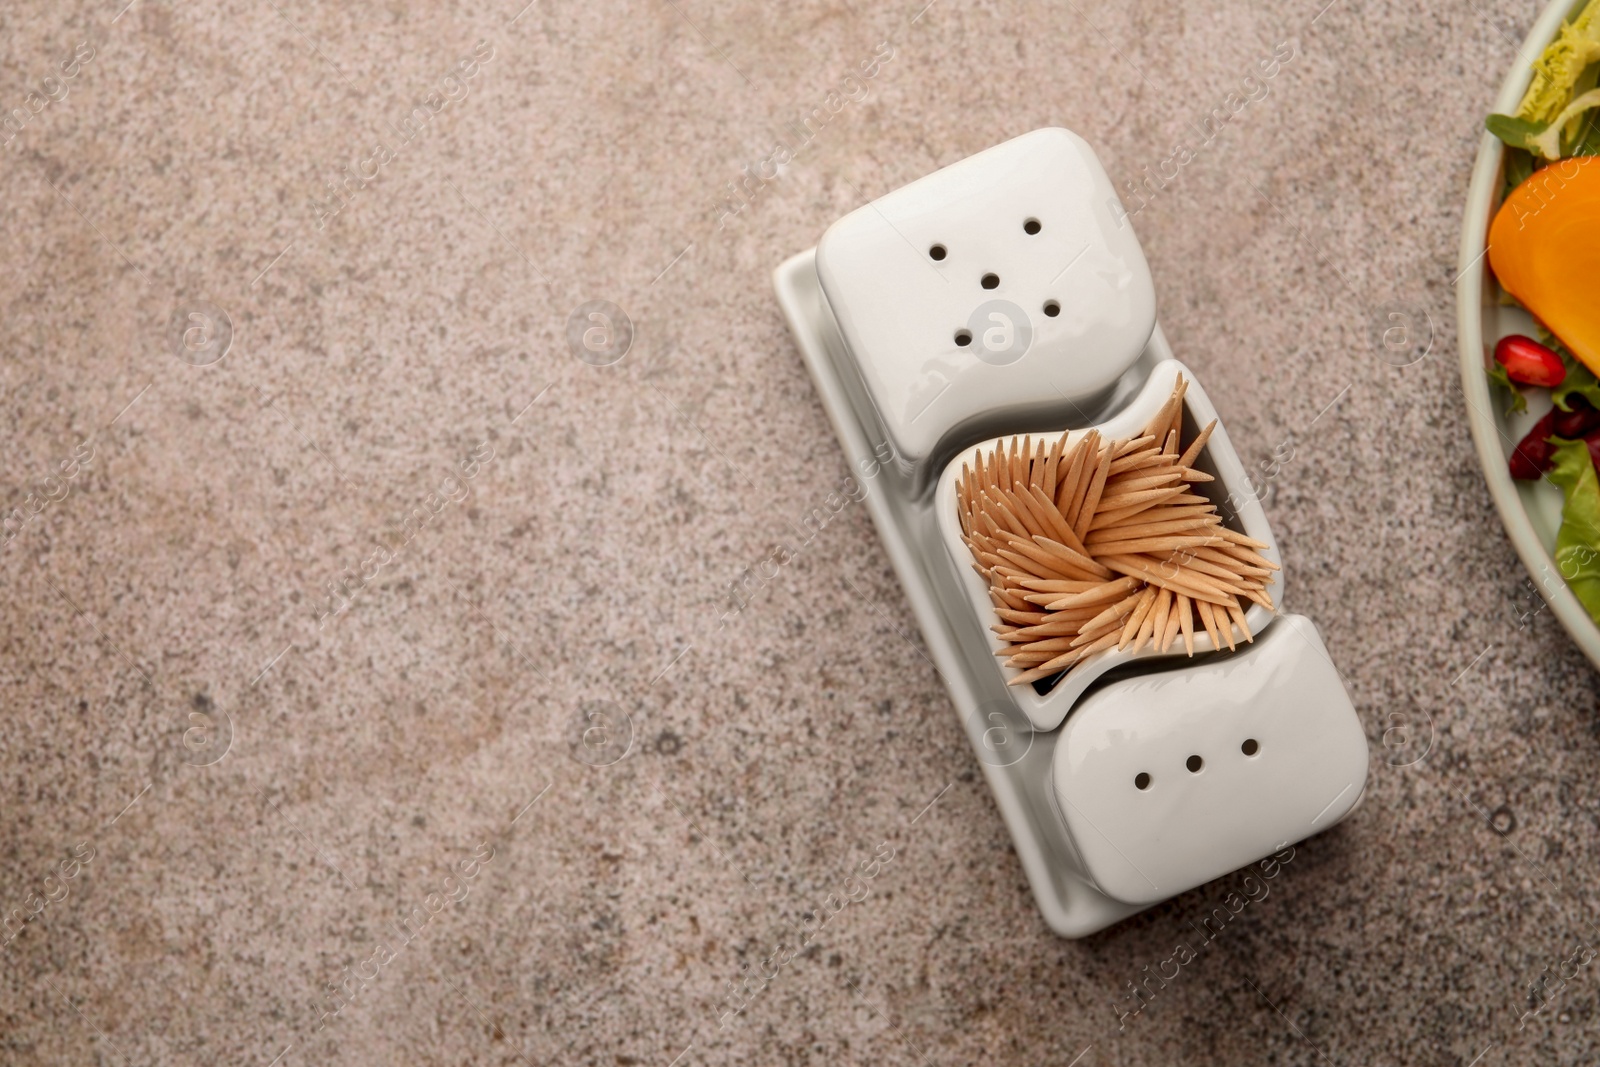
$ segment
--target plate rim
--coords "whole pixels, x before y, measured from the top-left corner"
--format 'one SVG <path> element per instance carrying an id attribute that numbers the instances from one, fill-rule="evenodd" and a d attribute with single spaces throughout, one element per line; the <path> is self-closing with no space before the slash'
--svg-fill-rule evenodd
<path id="1" fill-rule="evenodd" d="M 1483 303 L 1486 278 L 1487 232 L 1501 172 L 1503 145 L 1493 134 L 1483 132 L 1465 203 L 1456 287 L 1456 302 L 1461 383 L 1468 406 L 1468 421 L 1487 486 L 1512 546 L 1564 629 L 1596 668 L 1600 670 L 1600 630 L 1560 575 L 1552 554 L 1537 534 L 1507 465 L 1508 455 L 1500 440 L 1503 431 L 1496 417 L 1485 366 Z M 1525 53 L 1541 54 L 1571 12 L 1584 0 L 1551 0 L 1535 22 L 1518 53 L 1518 60 L 1504 81 L 1493 105 L 1495 112 L 1509 113 L 1518 105 L 1530 82 L 1534 70 Z"/>

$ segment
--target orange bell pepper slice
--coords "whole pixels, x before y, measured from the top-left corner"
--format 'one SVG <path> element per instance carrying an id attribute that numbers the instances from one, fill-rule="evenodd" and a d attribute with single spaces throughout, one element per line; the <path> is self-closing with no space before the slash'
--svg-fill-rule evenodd
<path id="1" fill-rule="evenodd" d="M 1553 163 L 1536 172 L 1508 195 L 1489 228 L 1488 261 L 1501 286 L 1542 322 L 1588 368 L 1600 376 L 1600 156 L 1575 157 Z"/>

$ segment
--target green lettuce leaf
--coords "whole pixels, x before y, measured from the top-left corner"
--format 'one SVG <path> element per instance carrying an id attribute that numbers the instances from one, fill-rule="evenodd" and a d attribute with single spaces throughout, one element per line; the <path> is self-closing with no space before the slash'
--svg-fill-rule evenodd
<path id="1" fill-rule="evenodd" d="M 1503 186 L 1501 196 L 1502 202 L 1518 186 L 1532 176 L 1535 171 L 1533 156 L 1530 152 L 1522 148 L 1508 145 L 1505 155 L 1503 170 Z M 1490 116 L 1495 119 L 1500 116 Z"/>
<path id="2" fill-rule="evenodd" d="M 1485 119 L 1485 128 L 1509 147 L 1539 155 L 1539 137 L 1548 129 L 1548 124 L 1518 118 L 1497 113 L 1492 113 Z"/>
<path id="3" fill-rule="evenodd" d="M 1589 113 L 1600 106 L 1600 89 L 1592 89 L 1578 96 L 1551 121 L 1543 122 L 1496 114 L 1489 115 L 1485 121 L 1486 129 L 1510 147 L 1522 149 L 1546 161 L 1555 161 L 1569 156 L 1592 154 L 1581 150 L 1596 141 L 1594 127 L 1596 116 Z"/>
<path id="4" fill-rule="evenodd" d="M 1576 154 L 1592 154 L 1592 146 L 1600 146 L 1591 109 L 1600 108 L 1600 93 L 1594 90 L 1600 79 L 1600 0 L 1590 0 L 1572 20 L 1562 26 L 1559 34 L 1535 63 L 1529 87 L 1513 116 L 1491 115 L 1485 123 L 1490 132 L 1512 147 L 1522 148 L 1548 161 Z"/>
<path id="5" fill-rule="evenodd" d="M 1518 385 L 1511 380 L 1503 365 L 1491 358 L 1488 363 L 1486 373 L 1491 382 L 1499 384 L 1511 394 L 1511 401 L 1506 414 L 1527 412 L 1527 401 Z"/>
<path id="6" fill-rule="evenodd" d="M 1563 490 L 1565 497 L 1561 526 L 1558 532 L 1554 557 L 1559 573 L 1594 620 L 1600 624 L 1600 484 L 1586 442 L 1551 438 L 1553 465 L 1546 476 Z"/>
<path id="7" fill-rule="evenodd" d="M 1576 156 L 1600 155 L 1600 108 L 1590 112 L 1585 121 L 1581 124 L 1572 150 L 1570 154 Z"/>
<path id="8" fill-rule="evenodd" d="M 1535 63 L 1529 87 L 1517 109 L 1516 117 L 1550 123 L 1575 96 L 1596 85 L 1594 72 L 1588 69 L 1600 56 L 1600 0 L 1589 0 L 1582 10 L 1562 27 L 1555 41 L 1550 44 Z"/>

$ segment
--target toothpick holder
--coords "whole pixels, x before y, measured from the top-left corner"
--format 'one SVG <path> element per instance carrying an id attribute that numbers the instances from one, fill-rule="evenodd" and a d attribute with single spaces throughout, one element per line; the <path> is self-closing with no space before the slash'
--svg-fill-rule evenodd
<path id="1" fill-rule="evenodd" d="M 989 592 L 962 537 L 956 495 L 963 464 L 1015 435 L 1100 432 L 1103 438 L 1132 438 L 1168 398 L 1179 374 L 1189 379 L 1183 407 L 1186 438 L 1218 416 L 1198 379 L 1175 360 L 1158 325 L 1151 275 L 1109 178 L 1087 143 L 1068 131 L 1046 128 L 996 146 L 892 192 L 834 224 L 816 248 L 787 260 L 773 275 L 778 298 L 851 467 L 870 469 L 888 448 L 897 459 L 866 487 L 865 501 L 1001 810 L 1046 922 L 1063 936 L 1080 937 L 1329 827 L 1349 815 L 1361 798 L 1367 770 L 1365 733 L 1322 641 L 1310 621 L 1253 604 L 1243 616 L 1254 638 L 1231 651 L 1196 633 L 1193 658 L 1182 650 L 1098 651 L 1046 685 L 1007 685 Z M 1193 465 L 1215 479 L 1203 487 L 1230 528 L 1265 545 L 1260 554 L 1281 567 L 1281 554 L 1242 464 L 1220 422 Z M 1269 588 L 1282 606 L 1284 571 Z"/>

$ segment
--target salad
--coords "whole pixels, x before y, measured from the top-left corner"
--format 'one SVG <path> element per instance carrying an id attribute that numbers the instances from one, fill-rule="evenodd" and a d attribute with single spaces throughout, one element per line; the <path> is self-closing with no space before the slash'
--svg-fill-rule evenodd
<path id="1" fill-rule="evenodd" d="M 1513 410 L 1526 411 L 1530 394 L 1547 395 L 1551 408 L 1513 450 L 1508 464 L 1513 478 L 1547 479 L 1563 490 L 1564 504 L 1554 557 L 1562 576 L 1592 618 L 1600 625 L 1600 394 L 1600 150 L 1600 0 L 1587 0 L 1536 62 L 1530 86 L 1513 115 L 1490 114 L 1485 126 L 1505 144 L 1503 201 L 1489 229 L 1487 258 L 1507 302 L 1523 307 L 1539 322 L 1538 337 L 1512 335 L 1499 340 L 1487 372 L 1509 392 Z"/>

